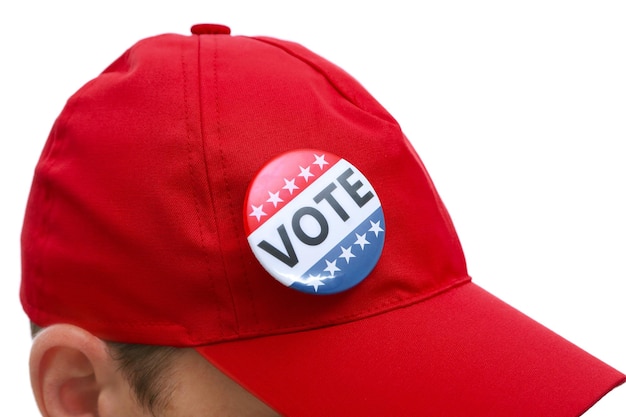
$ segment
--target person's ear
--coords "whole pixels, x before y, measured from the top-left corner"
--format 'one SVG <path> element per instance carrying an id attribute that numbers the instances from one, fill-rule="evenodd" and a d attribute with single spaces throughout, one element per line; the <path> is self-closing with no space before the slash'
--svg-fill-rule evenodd
<path id="1" fill-rule="evenodd" d="M 107 398 L 114 394 L 123 382 L 109 353 L 105 342 L 86 331 L 75 326 L 63 324 L 57 324 L 44 329 L 34 339 L 31 351 L 30 362 L 31 383 L 37 404 L 43 417 L 67 417 L 71 416 L 90 417 L 105 417 L 110 410 L 106 410 Z"/>

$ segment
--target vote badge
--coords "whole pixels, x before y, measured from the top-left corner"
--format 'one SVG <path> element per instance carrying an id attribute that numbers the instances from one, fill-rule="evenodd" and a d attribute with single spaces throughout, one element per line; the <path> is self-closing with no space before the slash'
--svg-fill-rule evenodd
<path id="1" fill-rule="evenodd" d="M 376 192 L 365 176 L 351 163 L 331 153 L 317 150 L 305 149 L 287 152 L 273 159 L 262 168 L 250 184 L 246 198 L 244 216 L 248 242 L 257 259 L 269 274 L 285 285 L 300 291 L 315 294 L 332 294 L 344 291 L 360 283 L 373 269 L 380 257 L 384 243 L 385 225 L 381 204 Z"/>

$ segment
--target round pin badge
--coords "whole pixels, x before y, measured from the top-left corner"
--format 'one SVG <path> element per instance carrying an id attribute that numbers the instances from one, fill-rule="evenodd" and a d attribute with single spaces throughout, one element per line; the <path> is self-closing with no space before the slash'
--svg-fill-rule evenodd
<path id="1" fill-rule="evenodd" d="M 265 164 L 250 183 L 245 201 L 244 220 L 248 242 L 257 259 L 269 274 L 288 287 L 311 294 L 334 294 L 354 287 L 370 274 L 381 256 L 385 234 L 385 225 L 381 203 L 372 185 L 356 167 L 346 160 L 328 152 L 309 149 L 302 149 L 284 153 Z"/>

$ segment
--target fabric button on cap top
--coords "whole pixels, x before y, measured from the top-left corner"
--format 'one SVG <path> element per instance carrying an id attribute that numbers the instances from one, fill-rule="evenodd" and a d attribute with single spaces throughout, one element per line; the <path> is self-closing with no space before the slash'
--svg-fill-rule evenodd
<path id="1" fill-rule="evenodd" d="M 210 24 L 206 23 L 204 24 L 196 24 L 191 27 L 191 33 L 196 35 L 213 34 L 219 34 L 228 35 L 232 32 L 228 26 L 217 24 Z"/>

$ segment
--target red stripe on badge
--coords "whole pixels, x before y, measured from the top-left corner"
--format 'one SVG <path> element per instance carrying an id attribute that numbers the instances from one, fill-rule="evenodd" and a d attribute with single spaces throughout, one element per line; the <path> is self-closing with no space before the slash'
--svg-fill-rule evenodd
<path id="1" fill-rule="evenodd" d="M 265 164 L 250 184 L 248 191 L 244 210 L 246 233 L 248 235 L 261 226 L 270 218 L 340 160 L 336 155 L 311 149 L 306 149 L 286 153 Z"/>

